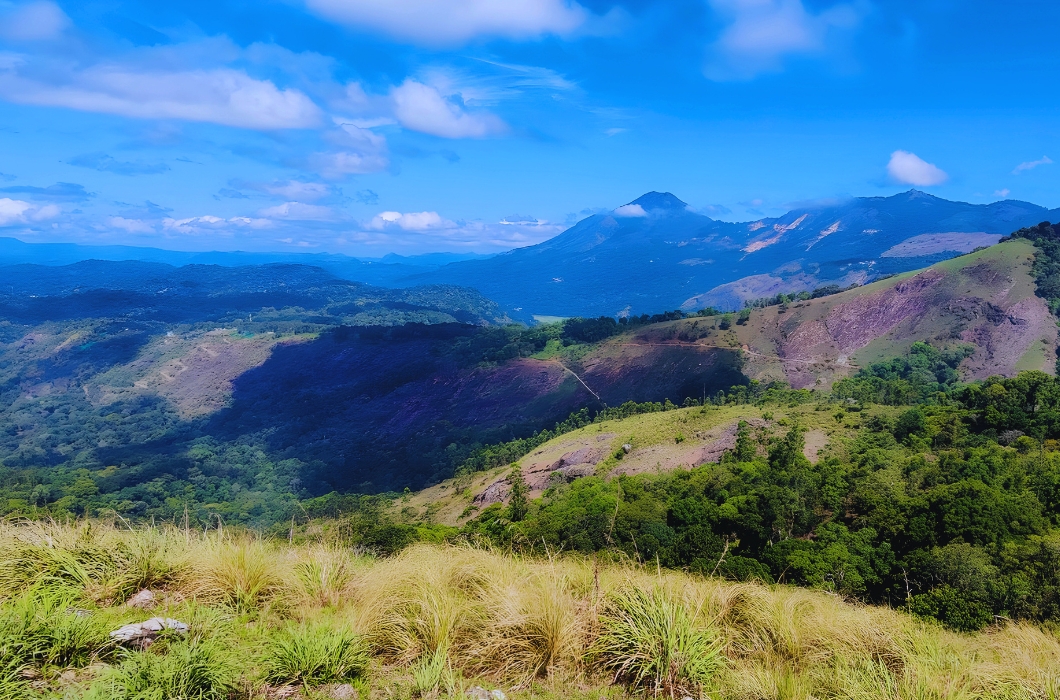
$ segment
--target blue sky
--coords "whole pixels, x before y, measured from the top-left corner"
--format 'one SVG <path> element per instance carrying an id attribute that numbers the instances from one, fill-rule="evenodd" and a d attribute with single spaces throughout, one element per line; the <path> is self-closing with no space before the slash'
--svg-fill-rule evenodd
<path id="1" fill-rule="evenodd" d="M 892 194 L 915 186 L 943 197 L 983 203 L 1011 197 L 1060 207 L 1060 105 L 1060 4 L 1042 1 L 984 2 L 972 0 L 627 0 L 281 0 L 0 2 L 0 234 L 25 240 L 146 245 L 185 250 L 307 250 L 375 256 L 446 250 L 492 252 L 547 239 L 587 214 L 614 208 L 650 190 L 668 190 L 715 219 L 750 220 L 823 198 Z"/>

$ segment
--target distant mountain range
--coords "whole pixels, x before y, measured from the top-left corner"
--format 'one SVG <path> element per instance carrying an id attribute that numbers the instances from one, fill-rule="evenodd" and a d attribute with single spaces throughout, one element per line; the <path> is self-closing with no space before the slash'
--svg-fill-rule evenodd
<path id="1" fill-rule="evenodd" d="M 746 300 L 835 283 L 844 286 L 918 268 L 984 246 L 1021 227 L 1060 218 L 1060 209 L 1049 210 L 1034 204 L 1012 200 L 983 205 L 954 202 L 913 190 L 889 197 L 866 197 L 796 209 L 782 216 L 743 223 L 720 222 L 695 212 L 673 194 L 651 192 L 609 213 L 592 216 L 548 241 L 484 260 L 453 263 L 409 278 L 419 283 L 448 282 L 472 287 L 505 306 L 555 316 L 636 314 L 678 308 L 689 310 L 712 306 L 726 310 L 740 308 Z"/>
<path id="2" fill-rule="evenodd" d="M 946 200 L 915 190 L 888 197 L 860 197 L 797 208 L 780 217 L 740 223 L 717 221 L 694 211 L 671 193 L 651 192 L 611 212 L 591 216 L 548 241 L 495 256 L 479 256 L 443 253 L 407 257 L 391 255 L 373 261 L 335 254 L 215 252 L 192 253 L 119 246 L 96 247 L 67 244 L 29 244 L 13 239 L 0 239 L 0 265 L 23 263 L 62 265 L 86 259 L 136 260 L 174 265 L 205 264 L 228 266 L 295 263 L 317 266 L 341 278 L 390 287 L 442 284 L 469 286 L 501 304 L 512 317 L 639 314 L 677 308 L 691 310 L 711 306 L 726 310 L 740 308 L 746 300 L 834 284 L 847 286 L 914 269 L 996 242 L 998 238 L 1022 227 L 1060 219 L 1060 211 L 1013 199 L 980 206 Z"/>

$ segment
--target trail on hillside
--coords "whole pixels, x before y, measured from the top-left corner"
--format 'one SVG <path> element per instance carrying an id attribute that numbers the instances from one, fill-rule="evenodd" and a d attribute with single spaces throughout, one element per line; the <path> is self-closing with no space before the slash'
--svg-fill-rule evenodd
<path id="1" fill-rule="evenodd" d="M 615 343 L 613 345 L 639 347 L 690 347 L 707 349 L 738 350 L 753 356 L 784 362 L 801 363 L 811 365 L 823 362 L 837 366 L 848 367 L 858 369 L 853 363 L 840 364 L 836 361 L 824 359 L 820 360 L 804 360 L 760 353 L 756 352 L 744 347 L 738 347 L 715 345 L 693 342 L 669 342 L 667 343 Z"/>

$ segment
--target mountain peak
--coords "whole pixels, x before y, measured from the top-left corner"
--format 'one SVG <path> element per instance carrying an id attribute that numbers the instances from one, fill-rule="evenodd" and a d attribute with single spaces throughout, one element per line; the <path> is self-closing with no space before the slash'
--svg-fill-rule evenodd
<path id="1" fill-rule="evenodd" d="M 646 211 L 655 209 L 672 210 L 684 210 L 688 205 L 669 192 L 657 192 L 653 191 L 643 195 L 629 204 L 632 205 L 639 205 Z"/>

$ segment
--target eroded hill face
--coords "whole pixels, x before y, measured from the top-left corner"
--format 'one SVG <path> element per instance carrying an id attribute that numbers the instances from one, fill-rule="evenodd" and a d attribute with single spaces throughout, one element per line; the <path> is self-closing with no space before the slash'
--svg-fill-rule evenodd
<path id="1" fill-rule="evenodd" d="M 969 380 L 1033 369 L 1054 373 L 1057 339 L 1056 324 L 1044 300 L 1036 296 L 1030 270 L 1035 249 L 1025 241 L 1016 240 L 832 296 L 753 310 L 747 323 L 722 330 L 720 317 L 693 318 L 652 325 L 608 340 L 571 364 L 580 370 L 591 388 L 607 391 L 607 378 L 614 367 L 652 366 L 657 373 L 670 366 L 675 373 L 712 366 L 723 372 L 720 357 L 731 358 L 729 368 L 737 369 L 753 380 L 789 382 L 794 388 L 828 388 L 833 381 L 872 363 L 905 354 L 916 340 L 942 347 L 966 344 L 975 350 L 960 366 L 962 377 Z M 693 373 L 684 386 L 689 396 L 701 395 L 692 390 Z"/>
<path id="2" fill-rule="evenodd" d="M 969 380 L 1033 369 L 1054 373 L 1058 328 L 1043 299 L 1036 296 L 1030 270 L 1035 249 L 1024 241 L 1012 241 L 910 273 L 826 298 L 754 311 L 747 326 L 733 326 L 741 344 L 748 348 L 746 372 L 760 379 L 784 379 L 797 388 L 829 385 L 832 379 L 863 365 L 904 354 L 915 341 L 925 341 L 942 348 L 962 343 L 974 346 L 974 352 L 959 368 L 964 379 Z"/>

